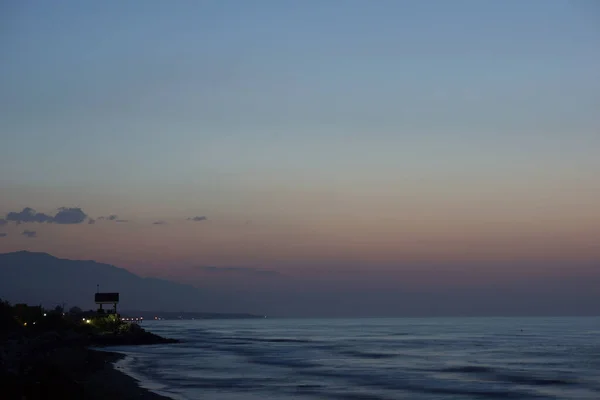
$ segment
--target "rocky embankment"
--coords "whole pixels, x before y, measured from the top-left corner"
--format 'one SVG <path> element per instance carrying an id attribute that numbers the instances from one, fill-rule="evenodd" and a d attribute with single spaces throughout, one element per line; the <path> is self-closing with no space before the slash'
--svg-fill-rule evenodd
<path id="1" fill-rule="evenodd" d="M 89 345 L 96 346 L 108 346 L 131 345 L 144 345 L 161 344 L 178 343 L 178 340 L 165 338 L 147 331 L 146 331 L 137 325 L 132 324 L 129 330 L 125 334 L 124 332 L 96 334 L 88 337 Z"/>

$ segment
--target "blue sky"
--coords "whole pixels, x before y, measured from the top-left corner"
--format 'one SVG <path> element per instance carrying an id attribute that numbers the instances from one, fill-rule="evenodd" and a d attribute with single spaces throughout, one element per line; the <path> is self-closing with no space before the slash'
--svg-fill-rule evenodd
<path id="1" fill-rule="evenodd" d="M 594 114 L 599 98 L 598 7 L 586 2 L 548 1 L 517 2 L 439 1 L 345 1 L 167 2 L 161 1 L 92 4 L 75 2 L 8 4 L 4 41 L 5 57 L 2 78 L 2 137 L 10 149 L 0 167 L 20 183 L 92 184 L 116 180 L 138 181 L 163 176 L 165 180 L 189 179 L 191 175 L 238 172 L 247 168 L 270 169 L 275 163 L 292 170 L 305 169 L 307 157 L 316 170 L 342 164 L 344 170 L 359 157 L 373 158 L 422 155 L 423 149 L 439 146 L 452 151 L 454 159 L 478 157 L 476 153 L 497 149 L 509 159 L 527 145 L 540 162 L 564 151 L 590 157 L 592 145 L 598 145 L 598 117 Z M 408 164 L 420 169 L 418 159 Z"/>
<path id="2" fill-rule="evenodd" d="M 339 265 L 345 262 L 401 264 L 407 261 L 482 261 L 492 276 L 499 260 L 600 260 L 600 252 L 589 244 L 600 240 L 600 186 L 597 177 L 600 172 L 600 7 L 593 1 L 391 1 L 182 1 L 4 2 L 0 10 L 0 45 L 3 50 L 0 66 L 0 216 L 30 207 L 53 216 L 58 207 L 80 207 L 92 218 L 113 214 L 139 224 L 29 227 L 40 230 L 35 238 L 25 238 L 14 225 L 0 226 L 8 235 L 0 239 L 0 251 L 29 249 L 112 262 L 153 274 L 184 263 L 282 268 L 287 265 Z M 168 246 L 169 252 L 155 253 L 146 243 Z M 207 221 L 191 225 L 186 218 L 207 215 Z M 168 221 L 165 227 L 151 226 L 155 220 Z"/>

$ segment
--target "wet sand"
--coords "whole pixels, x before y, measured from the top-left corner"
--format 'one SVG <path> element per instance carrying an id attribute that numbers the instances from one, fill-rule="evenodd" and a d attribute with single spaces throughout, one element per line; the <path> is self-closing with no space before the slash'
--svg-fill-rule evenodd
<path id="1" fill-rule="evenodd" d="M 168 399 L 168 398 L 151 392 L 140 387 L 137 381 L 133 378 L 114 368 L 114 363 L 125 356 L 121 354 L 90 350 L 93 354 L 92 358 L 97 358 L 96 364 L 97 368 L 84 380 L 83 385 L 84 399 L 104 399 L 125 400 L 134 399 L 151 400 Z"/>

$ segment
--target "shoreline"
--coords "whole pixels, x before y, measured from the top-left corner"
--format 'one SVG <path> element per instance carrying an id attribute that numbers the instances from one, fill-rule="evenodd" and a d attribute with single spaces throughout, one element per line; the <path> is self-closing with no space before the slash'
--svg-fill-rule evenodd
<path id="1" fill-rule="evenodd" d="M 143 381 L 141 377 L 136 378 L 132 371 L 130 375 L 115 366 L 116 361 L 125 359 L 126 355 L 117 352 L 116 346 L 161 345 L 175 343 L 180 340 L 165 338 L 145 330 L 136 324 L 125 323 L 116 315 L 67 314 L 56 311 L 45 311 L 40 306 L 30 307 L 26 305 L 12 306 L 8 303 L 0 301 L 0 384 L 2 399 L 29 400 L 39 400 L 52 398 L 68 400 L 73 399 L 98 399 L 123 400 L 134 399 L 173 400 L 164 395 L 160 395 L 140 386 Z"/>
<path id="2" fill-rule="evenodd" d="M 121 360 L 125 359 L 127 355 L 120 353 L 95 349 L 87 349 L 94 357 L 102 361 L 103 365 L 97 365 L 100 367 L 93 371 L 83 383 L 85 399 L 95 399 L 128 400 L 132 399 L 151 400 L 172 400 L 171 398 L 155 393 L 148 389 L 141 387 L 139 380 L 116 368 L 116 363 Z"/>
<path id="3" fill-rule="evenodd" d="M 139 381 L 116 368 L 115 363 L 127 357 L 125 354 L 93 349 L 83 346 L 55 348 L 32 363 L 25 378 L 19 377 L 0 379 L 4 398 L 19 400 L 44 400 L 50 398 L 69 400 L 83 399 L 98 400 L 131 400 L 135 399 L 148 400 L 172 400 L 171 398 L 157 394 L 140 386 Z"/>

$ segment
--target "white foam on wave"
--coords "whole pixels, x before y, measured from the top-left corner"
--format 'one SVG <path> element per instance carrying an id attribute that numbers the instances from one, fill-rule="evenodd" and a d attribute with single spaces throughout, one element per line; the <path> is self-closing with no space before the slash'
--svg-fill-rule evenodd
<path id="1" fill-rule="evenodd" d="M 184 397 L 178 395 L 167 391 L 166 386 L 148 377 L 135 368 L 137 358 L 127 353 L 118 352 L 126 356 L 114 363 L 114 369 L 135 379 L 140 387 L 156 394 L 170 398 L 174 400 L 189 400 Z"/>

